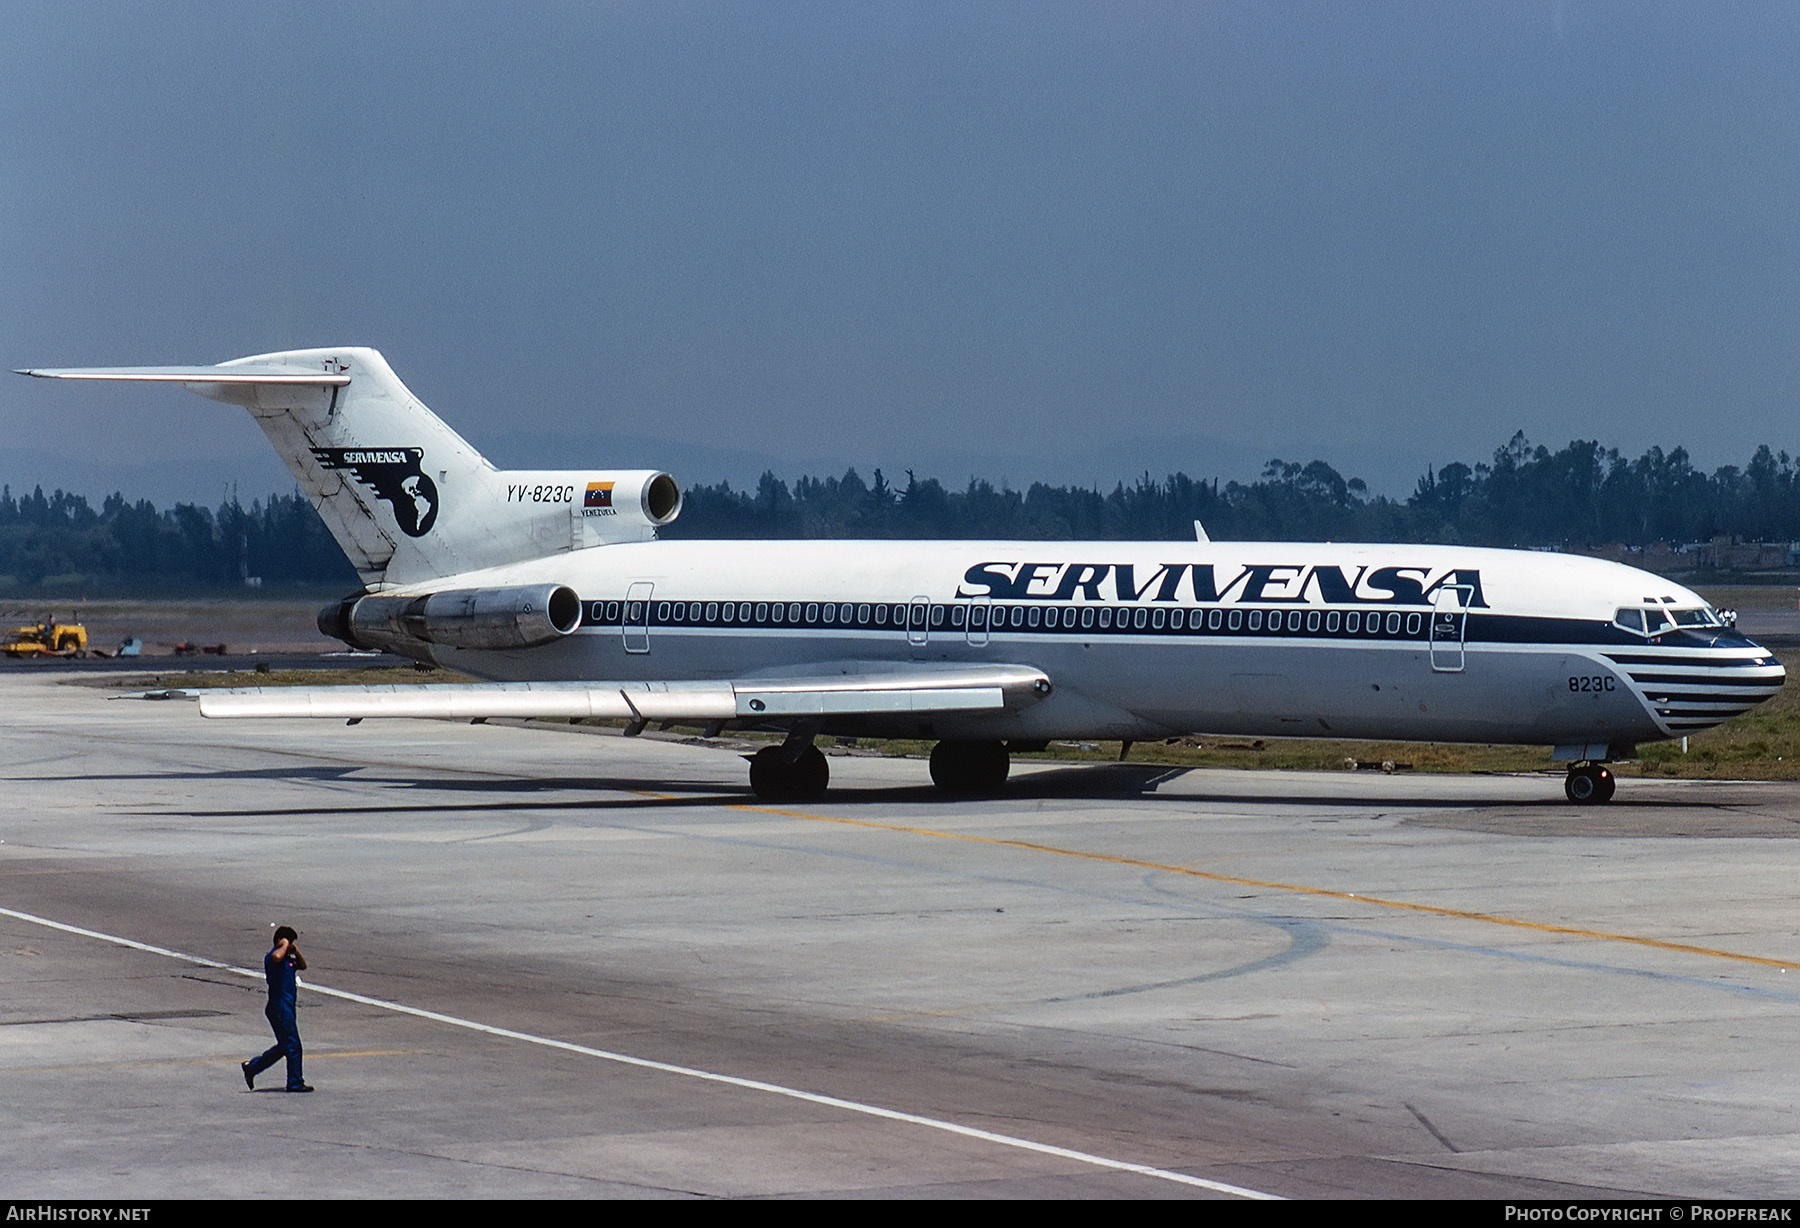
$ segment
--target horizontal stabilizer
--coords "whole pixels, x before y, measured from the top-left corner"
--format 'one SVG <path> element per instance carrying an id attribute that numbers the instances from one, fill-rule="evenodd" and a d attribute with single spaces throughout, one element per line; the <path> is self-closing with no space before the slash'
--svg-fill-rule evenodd
<path id="1" fill-rule="evenodd" d="M 492 717 L 702 722 L 788 720 L 822 716 L 876 715 L 993 711 L 1043 697 L 1051 687 L 1042 671 L 1017 666 L 983 666 L 957 669 L 700 682 L 487 683 L 480 684 L 304 687 L 207 691 L 199 699 L 200 714 L 210 718 L 297 717 L 357 720 L 380 717 L 475 719 Z"/>
<path id="2" fill-rule="evenodd" d="M 350 384 L 350 376 L 344 372 L 303 371 L 277 366 L 155 366 L 137 367 L 43 369 L 22 369 L 15 373 L 42 378 L 83 380 L 264 385 L 342 386 Z"/>
<path id="3" fill-rule="evenodd" d="M 496 489 L 495 471 L 479 454 L 412 395 L 377 351 L 364 347 L 335 347 L 256 354 L 213 365 L 32 368 L 19 373 L 50 380 L 111 381 L 176 388 L 248 411 L 276 449 L 367 587 L 407 584 L 570 548 L 569 507 L 561 502 L 562 530 L 544 542 L 496 533 L 490 528 L 505 491 Z"/>

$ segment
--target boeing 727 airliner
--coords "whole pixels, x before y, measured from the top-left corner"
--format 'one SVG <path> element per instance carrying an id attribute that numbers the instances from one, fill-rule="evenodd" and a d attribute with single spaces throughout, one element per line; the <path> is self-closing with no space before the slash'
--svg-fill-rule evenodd
<path id="1" fill-rule="evenodd" d="M 207 693 L 199 703 L 205 717 L 620 718 L 633 734 L 651 723 L 783 732 L 785 739 L 751 758 L 749 780 L 758 797 L 799 801 L 825 792 L 829 767 L 813 740 L 822 735 L 934 739 L 930 775 L 949 794 L 980 795 L 1003 787 L 1011 752 L 1060 739 L 1145 740 L 1199 734 L 1546 744 L 1569 766 L 1565 790 L 1574 803 L 1606 802 L 1615 789 L 1607 763 L 1634 755 L 1637 744 L 1706 730 L 1775 695 L 1786 677 L 1774 654 L 1731 628 L 1696 594 L 1655 575 L 1613 563 L 1566 555 L 1441 546 L 1266 543 L 977 542 L 659 541 L 656 530 L 679 515 L 682 494 L 669 474 L 647 471 L 498 471 L 412 396 L 376 350 L 352 347 L 266 354 L 213 366 L 32 370 L 37 377 L 171 382 L 250 410 L 359 572 L 365 587 L 320 613 L 321 630 L 354 646 L 384 649 L 493 681 L 466 685 L 264 689 Z"/>

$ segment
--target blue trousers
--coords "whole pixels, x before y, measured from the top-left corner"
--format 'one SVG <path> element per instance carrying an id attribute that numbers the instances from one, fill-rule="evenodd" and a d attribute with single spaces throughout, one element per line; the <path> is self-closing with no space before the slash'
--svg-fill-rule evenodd
<path id="1" fill-rule="evenodd" d="M 264 1009 L 277 1043 L 249 1063 L 251 1076 L 261 1073 L 285 1056 L 287 1075 L 287 1087 L 291 1089 L 303 1086 L 302 1065 L 302 1048 L 295 1015 L 291 1010 L 282 1010 L 272 1005 Z"/>

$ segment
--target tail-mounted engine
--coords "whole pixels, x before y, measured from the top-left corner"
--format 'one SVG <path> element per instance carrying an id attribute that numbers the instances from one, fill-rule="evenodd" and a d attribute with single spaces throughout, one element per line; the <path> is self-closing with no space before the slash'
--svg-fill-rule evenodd
<path id="1" fill-rule="evenodd" d="M 674 478 L 662 471 L 495 471 L 487 481 L 499 506 L 487 520 L 489 531 L 503 531 L 506 525 L 518 526 L 531 541 L 520 554 L 541 554 L 613 543 L 653 539 L 656 529 L 673 521 L 682 509 L 682 493 Z"/>
<path id="2" fill-rule="evenodd" d="M 418 657 L 427 645 L 490 650 L 531 648 L 571 635 L 581 622 L 581 603 L 575 591 L 563 585 L 542 584 L 516 587 L 454 590 L 414 597 L 373 595 L 351 597 L 320 611 L 318 622 L 321 632 L 358 648 L 381 649 Z"/>

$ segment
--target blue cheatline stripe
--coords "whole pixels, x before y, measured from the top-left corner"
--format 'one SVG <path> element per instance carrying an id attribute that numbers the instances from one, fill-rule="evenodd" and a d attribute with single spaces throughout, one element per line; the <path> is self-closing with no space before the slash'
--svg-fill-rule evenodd
<path id="1" fill-rule="evenodd" d="M 1084 637 L 1151 636 L 1226 640 L 1284 638 L 1338 642 L 1428 642 L 1434 613 L 1420 608 L 1396 609 L 1375 605 L 1324 607 L 1287 604 L 1191 606 L 1038 601 L 950 602 L 727 601 L 685 598 L 634 603 L 627 601 L 583 601 L 584 626 L 617 633 L 625 629 L 659 630 L 793 631 L 904 635 L 961 636 L 970 632 L 971 619 L 982 619 L 971 630 L 996 636 L 1079 635 Z M 1470 612 L 1460 638 L 1470 643 L 1558 645 L 1605 649 L 1645 642 L 1605 621 Z M 1750 643 L 1721 645 L 1721 649 L 1742 650 Z M 1720 658 L 1707 655 L 1699 661 L 1715 666 Z M 1453 643 L 1460 637 L 1450 632 L 1440 642 Z"/>
<path id="2" fill-rule="evenodd" d="M 1721 667 L 1715 665 L 1704 667 L 1712 672 L 1679 675 L 1649 674 L 1628 671 L 1628 676 L 1634 681 L 1644 685 L 1655 684 L 1719 686 L 1766 689 L 1773 693 L 1781 688 L 1783 680 L 1770 677 L 1743 678 L 1717 675 Z"/>
<path id="3" fill-rule="evenodd" d="M 305 981 L 306 991 L 450 1026 L 620 1064 L 776 1096 L 916 1126 L 1091 1166 L 1180 1184 L 1247 1199 L 1277 1200 L 1277 1195 L 1170 1170 L 1118 1160 L 943 1120 L 761 1081 L 660 1062 L 496 1026 Z M 47 928 L 254 979 L 262 979 L 263 972 L 0 907 L 0 915 Z"/>
<path id="4" fill-rule="evenodd" d="M 1635 667 L 1651 667 L 1676 669 L 1706 667 L 1724 662 L 1746 669 L 1779 669 L 1782 665 L 1769 649 L 1759 644 L 1724 643 L 1708 647 L 1690 647 L 1658 654 L 1643 652 L 1632 653 L 1607 650 L 1603 654 L 1612 662 Z"/>

